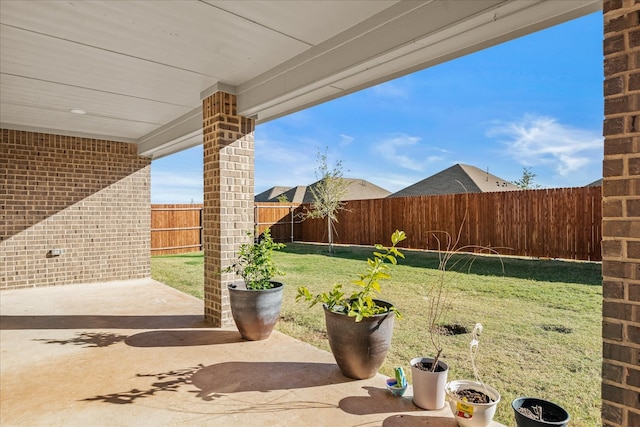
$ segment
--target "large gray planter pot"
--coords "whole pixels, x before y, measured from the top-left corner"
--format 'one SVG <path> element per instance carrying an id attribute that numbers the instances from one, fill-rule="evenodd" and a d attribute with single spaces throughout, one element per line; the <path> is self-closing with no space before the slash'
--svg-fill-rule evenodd
<path id="1" fill-rule="evenodd" d="M 248 290 L 243 282 L 238 282 L 228 286 L 232 315 L 236 325 L 241 335 L 244 339 L 254 341 L 267 339 L 272 332 L 280 316 L 284 287 L 282 283 L 277 282 L 273 282 L 274 288 L 263 290 Z"/>
<path id="2" fill-rule="evenodd" d="M 336 361 L 343 375 L 355 379 L 365 379 L 373 377 L 378 371 L 385 359 L 391 342 L 395 313 L 386 313 L 363 319 L 359 322 L 355 322 L 355 317 L 350 317 L 345 314 L 334 313 L 325 307 L 324 308 L 327 332 L 330 347 Z M 383 301 L 375 301 L 379 305 L 391 308 L 391 304 Z"/>

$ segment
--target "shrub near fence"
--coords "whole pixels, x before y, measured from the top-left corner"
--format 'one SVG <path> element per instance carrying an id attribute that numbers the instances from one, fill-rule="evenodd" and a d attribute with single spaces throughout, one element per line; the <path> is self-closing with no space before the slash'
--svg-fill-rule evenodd
<path id="1" fill-rule="evenodd" d="M 445 231 L 456 237 L 461 230 L 459 246 L 470 245 L 490 246 L 507 255 L 601 261 L 601 187 L 582 187 L 578 188 L 552 189 L 395 198 L 349 201 L 346 206 L 348 210 L 339 212 L 335 243 L 344 244 L 373 245 L 386 242 L 395 229 L 403 229 L 408 235 L 402 246 L 417 249 L 438 249 L 438 244 L 430 231 Z M 178 253 L 201 250 L 201 205 L 152 205 L 152 254 Z M 282 242 L 291 241 L 292 232 L 295 241 L 327 242 L 325 220 L 312 219 L 300 222 L 300 216 L 309 205 L 269 203 L 256 203 L 254 214 L 258 233 L 269 227 L 275 240 Z"/>

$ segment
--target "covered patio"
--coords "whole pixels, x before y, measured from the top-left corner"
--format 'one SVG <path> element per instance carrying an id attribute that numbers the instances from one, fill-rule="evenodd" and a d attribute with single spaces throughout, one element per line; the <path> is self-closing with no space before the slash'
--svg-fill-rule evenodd
<path id="1" fill-rule="evenodd" d="M 385 377 L 380 374 L 368 380 L 351 380 L 341 374 L 331 354 L 276 332 L 266 341 L 243 341 L 235 328 L 210 328 L 201 315 L 202 301 L 150 279 L 125 281 L 3 291 L 1 301 L 0 345 L 2 349 L 1 377 L 1 425 L 6 426 L 234 426 L 426 426 L 453 427 L 457 425 L 447 407 L 437 411 L 425 411 L 413 405 L 410 391 L 403 398 L 392 397 L 385 388 Z"/>
<path id="2" fill-rule="evenodd" d="M 362 401 L 386 412 L 357 414 L 374 424 L 414 419 L 414 413 L 381 393 L 382 377 L 365 382 L 345 382 L 333 373 L 330 356 L 280 335 L 265 343 L 240 343 L 233 330 L 226 287 L 233 274 L 221 274 L 253 227 L 254 133 L 256 125 L 460 56 L 603 9 L 604 30 L 603 299 L 603 424 L 613 426 L 639 425 L 640 283 L 640 210 L 639 21 L 640 4 L 632 0 L 520 0 L 280 2 L 268 1 L 22 2 L 0 1 L 0 184 L 2 232 L 0 240 L 0 284 L 2 304 L 2 424 L 84 425 L 100 416 L 105 425 L 156 424 L 164 413 L 162 424 L 203 424 L 220 415 L 220 425 L 245 423 L 259 416 L 285 423 L 278 415 L 284 401 L 301 406 L 286 411 L 288 418 L 314 413 L 313 424 L 333 423 L 332 415 L 351 419 Z M 204 146 L 204 203 L 205 305 L 150 281 L 150 161 L 200 144 Z M 241 393 L 233 393 L 211 378 L 221 365 L 266 372 L 292 362 L 295 375 L 305 377 L 285 389 L 286 378 L 265 376 L 261 386 L 236 384 Z M 318 383 L 306 380 L 306 368 L 326 377 Z M 209 398 L 225 403 L 210 413 Z M 313 353 L 312 365 L 301 356 Z"/>

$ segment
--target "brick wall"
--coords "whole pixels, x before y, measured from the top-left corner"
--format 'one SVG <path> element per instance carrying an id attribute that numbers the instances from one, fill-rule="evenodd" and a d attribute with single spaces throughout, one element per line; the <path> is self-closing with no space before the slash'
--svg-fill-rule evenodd
<path id="1" fill-rule="evenodd" d="M 204 300 L 205 318 L 216 327 L 233 325 L 233 320 L 230 309 L 227 285 L 237 279 L 233 273 L 220 273 L 223 269 L 235 262 L 237 251 L 241 243 L 249 241 L 246 232 L 253 231 L 254 223 L 254 120 L 237 115 L 236 96 L 222 92 L 216 92 L 203 100 L 204 190 L 203 227 L 204 269 Z"/>
<path id="2" fill-rule="evenodd" d="M 150 276 L 150 160 L 137 155 L 137 146 L 133 144 L 2 129 L 0 137 L 0 289 L 92 282 L 146 277 Z M 63 255 L 51 256 L 51 249 L 63 249 Z"/>
<path id="3" fill-rule="evenodd" d="M 640 2 L 632 0 L 608 0 L 603 2 L 604 20 L 604 69 L 605 73 L 604 92 L 605 100 L 603 184 L 603 314 L 602 422 L 604 426 L 640 426 Z"/>

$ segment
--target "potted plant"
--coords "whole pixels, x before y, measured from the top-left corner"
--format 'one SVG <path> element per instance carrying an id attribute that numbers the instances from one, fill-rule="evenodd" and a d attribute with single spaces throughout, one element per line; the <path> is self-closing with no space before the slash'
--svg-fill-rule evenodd
<path id="1" fill-rule="evenodd" d="M 447 382 L 449 367 L 441 358 L 443 354 L 442 336 L 451 334 L 444 324 L 452 308 L 447 287 L 448 273 L 452 271 L 458 271 L 465 268 L 470 269 L 473 263 L 474 256 L 464 257 L 454 257 L 462 253 L 479 251 L 483 252 L 498 253 L 491 248 L 475 245 L 458 246 L 464 221 L 460 227 L 455 242 L 449 233 L 441 231 L 430 232 L 437 244 L 438 258 L 438 276 L 428 289 L 427 296 L 427 306 L 424 318 L 426 319 L 429 342 L 432 348 L 433 356 L 416 357 L 410 361 L 414 396 L 413 400 L 416 405 L 424 409 L 431 410 L 442 409 L 445 405 L 445 386 Z M 446 242 L 444 246 L 439 235 L 443 235 Z"/>
<path id="2" fill-rule="evenodd" d="M 562 407 L 552 402 L 543 399 L 527 397 L 521 397 L 516 399 L 511 403 L 514 410 L 517 427 L 534 427 L 557 426 L 563 427 L 568 425 L 570 418 L 569 413 Z"/>
<path id="3" fill-rule="evenodd" d="M 247 340 L 262 340 L 269 337 L 280 316 L 284 288 L 282 283 L 270 280 L 276 275 L 285 274 L 278 269 L 272 259 L 272 252 L 286 246 L 284 244 L 274 242 L 270 234 L 270 230 L 266 229 L 258 240 L 240 245 L 237 262 L 227 268 L 223 272 L 233 272 L 242 277 L 243 281 L 233 283 L 228 286 L 232 315 L 235 323 L 242 337 Z M 247 235 L 252 239 L 252 234 L 248 231 Z"/>
<path id="4" fill-rule="evenodd" d="M 425 315 L 429 340 L 434 352 L 432 357 L 416 357 L 410 361 L 414 396 L 413 400 L 416 405 L 426 410 L 435 410 L 443 408 L 445 404 L 445 387 L 447 380 L 449 367 L 441 358 L 443 350 L 441 338 L 444 332 L 442 328 L 443 321 L 451 307 L 446 286 L 446 274 L 448 265 L 455 252 L 452 248 L 451 235 L 443 232 L 447 240 L 447 247 L 445 251 L 441 251 L 441 242 L 438 236 L 439 232 L 432 232 L 432 236 L 436 240 L 438 248 L 438 276 L 429 288 L 427 294 L 427 309 Z"/>
<path id="5" fill-rule="evenodd" d="M 472 332 L 472 339 L 470 343 L 470 354 L 475 381 L 465 380 L 458 380 L 449 382 L 445 388 L 450 408 L 460 427 L 487 427 L 492 421 L 499 401 L 501 397 L 498 391 L 494 388 L 485 384 L 480 380 L 477 368 L 475 362 L 475 356 L 477 352 L 479 341 L 479 335 L 482 331 L 482 324 L 477 322 Z"/>
<path id="6" fill-rule="evenodd" d="M 331 350 L 342 373 L 349 378 L 360 379 L 371 378 L 377 373 L 385 358 L 390 344 L 393 330 L 394 317 L 400 317 L 400 312 L 391 303 L 374 298 L 381 293 L 381 282 L 390 278 L 390 265 L 396 265 L 398 257 L 405 258 L 396 245 L 407 237 L 404 232 L 396 230 L 391 237 L 392 244 L 389 248 L 377 243 L 372 259 L 368 258 L 366 271 L 360 274 L 358 279 L 352 281 L 357 290 L 349 294 L 345 293 L 341 284 L 336 284 L 329 293 L 312 295 L 307 287 L 299 287 L 296 301 L 305 300 L 312 306 L 321 302 L 324 310 L 328 338 Z"/>

